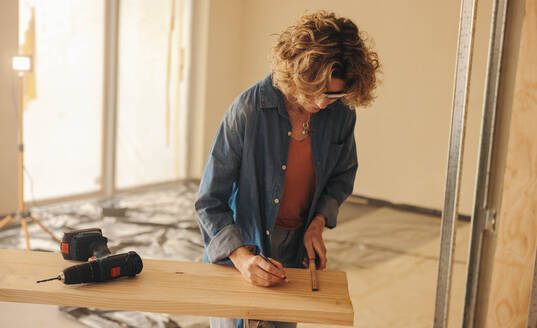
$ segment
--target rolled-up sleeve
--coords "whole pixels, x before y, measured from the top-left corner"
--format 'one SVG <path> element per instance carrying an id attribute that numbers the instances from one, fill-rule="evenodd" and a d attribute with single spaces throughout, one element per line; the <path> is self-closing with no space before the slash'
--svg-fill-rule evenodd
<path id="1" fill-rule="evenodd" d="M 342 130 L 343 141 L 342 148 L 339 157 L 336 162 L 337 163 L 330 175 L 319 199 L 316 209 L 316 213 L 322 214 L 326 219 L 325 227 L 332 228 L 336 227 L 339 207 L 346 198 L 352 193 L 358 165 L 356 147 L 354 133 L 354 129 L 356 121 L 356 114 L 355 110 L 348 110 L 348 117 L 345 121 L 345 126 Z"/>
<path id="2" fill-rule="evenodd" d="M 221 123 L 214 140 L 205 167 L 201 182 L 197 201 L 195 203 L 195 207 L 201 232 L 205 243 L 207 258 L 213 263 L 224 260 L 236 249 L 244 244 L 241 234 L 234 222 L 233 211 L 229 204 L 233 194 L 234 186 L 238 180 L 240 164 L 242 156 L 245 116 L 241 109 L 242 103 L 239 98 L 230 106 Z"/>

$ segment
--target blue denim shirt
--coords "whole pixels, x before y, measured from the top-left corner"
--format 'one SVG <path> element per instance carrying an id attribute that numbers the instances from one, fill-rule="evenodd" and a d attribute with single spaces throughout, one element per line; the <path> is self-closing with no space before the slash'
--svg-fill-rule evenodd
<path id="1" fill-rule="evenodd" d="M 237 248 L 246 245 L 255 246 L 257 251 L 271 257 L 270 241 L 284 187 L 287 160 L 292 128 L 281 91 L 272 85 L 271 74 L 264 79 L 253 85 L 236 98 L 227 111 L 214 139 L 203 174 L 195 207 L 205 246 L 204 261 L 215 263 L 231 263 L 227 257 Z M 305 227 L 309 225 L 314 216 L 319 212 L 326 217 L 326 227 L 331 228 L 336 226 L 339 205 L 351 194 L 358 165 L 354 135 L 356 112 L 338 101 L 311 116 L 311 151 L 315 174 L 315 189 Z M 298 252 L 296 262 L 298 267 L 307 253 L 302 242 Z"/>

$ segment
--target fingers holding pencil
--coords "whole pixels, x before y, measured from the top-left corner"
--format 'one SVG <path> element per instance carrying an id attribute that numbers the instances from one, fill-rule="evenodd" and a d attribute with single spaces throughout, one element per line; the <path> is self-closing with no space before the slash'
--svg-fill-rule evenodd
<path id="1" fill-rule="evenodd" d="M 285 272 L 282 264 L 275 260 L 271 259 L 267 257 L 262 253 L 258 255 L 273 268 L 268 268 L 268 270 L 267 271 L 281 278 L 287 283 L 289 283 Z M 274 270 L 274 268 L 278 269 L 279 270 Z"/>

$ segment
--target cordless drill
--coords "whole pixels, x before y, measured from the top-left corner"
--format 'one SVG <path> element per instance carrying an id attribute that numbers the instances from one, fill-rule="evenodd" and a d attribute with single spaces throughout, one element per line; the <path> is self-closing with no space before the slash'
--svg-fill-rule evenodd
<path id="1" fill-rule="evenodd" d="M 101 229 L 97 228 L 85 229 L 77 230 L 65 233 L 62 239 L 60 248 L 64 259 L 69 260 L 87 261 L 89 259 L 97 258 L 105 256 L 111 253 L 107 246 L 108 239 L 103 236 Z"/>
<path id="2" fill-rule="evenodd" d="M 58 280 L 62 281 L 66 284 L 72 284 L 109 281 L 121 277 L 126 276 L 133 277 L 142 271 L 143 265 L 142 261 L 139 255 L 135 251 L 130 251 L 126 253 L 114 255 L 111 255 L 84 263 L 72 266 L 65 269 L 56 277 L 48 279 L 37 281 L 37 283 L 54 280 Z"/>

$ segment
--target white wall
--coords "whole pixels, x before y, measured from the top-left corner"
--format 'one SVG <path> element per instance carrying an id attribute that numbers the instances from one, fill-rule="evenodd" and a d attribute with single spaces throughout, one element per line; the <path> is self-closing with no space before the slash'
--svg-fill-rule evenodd
<path id="1" fill-rule="evenodd" d="M 243 0 L 213 1 L 209 0 L 193 1 L 192 61 L 192 72 L 190 98 L 191 104 L 190 133 L 190 163 L 187 174 L 191 178 L 200 178 L 215 133 L 224 113 L 233 100 L 243 89 L 240 85 L 241 67 L 241 50 L 243 43 L 240 37 L 242 26 L 241 22 L 242 16 Z"/>
<path id="2" fill-rule="evenodd" d="M 317 0 L 284 1 L 212 0 L 209 7 L 208 35 L 207 82 L 205 95 L 206 107 L 202 110 L 205 116 L 201 159 L 194 159 L 198 163 L 204 163 L 218 125 L 227 107 L 238 93 L 265 76 L 269 71 L 269 53 L 276 34 L 295 21 L 298 16 L 306 10 L 328 9 L 352 19 L 374 39 L 384 69 L 383 82 L 378 91 L 378 98 L 372 107 L 359 111 L 356 132 L 360 165 L 354 192 L 361 195 L 430 208 L 443 209 L 452 96 L 460 5 L 459 1 L 432 2 L 425 0 L 401 1 L 355 1 L 333 0 L 329 2 Z M 460 209 L 463 214 L 470 214 L 472 210 L 480 119 L 491 3 L 487 0 L 479 2 L 474 59 L 461 187 Z M 201 176 L 202 166 L 195 165 L 191 171 L 193 176 Z"/>
<path id="3" fill-rule="evenodd" d="M 4 215 L 16 211 L 17 207 L 17 196 L 18 192 L 17 181 L 17 133 L 18 129 L 17 112 L 18 91 L 17 78 L 11 67 L 11 57 L 17 54 L 18 48 L 18 0 L 2 0 L 0 3 L 0 215 Z"/>

